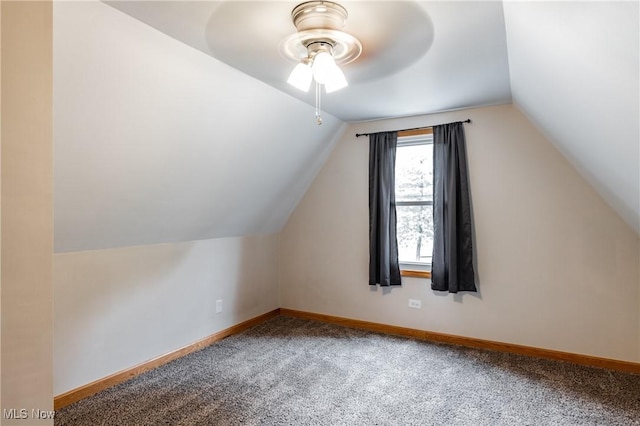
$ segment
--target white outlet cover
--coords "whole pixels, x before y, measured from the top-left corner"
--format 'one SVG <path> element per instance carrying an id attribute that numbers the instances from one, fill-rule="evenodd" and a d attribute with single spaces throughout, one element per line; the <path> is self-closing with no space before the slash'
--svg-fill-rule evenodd
<path id="1" fill-rule="evenodd" d="M 410 308 L 421 309 L 421 300 L 411 299 L 409 299 L 408 305 Z"/>

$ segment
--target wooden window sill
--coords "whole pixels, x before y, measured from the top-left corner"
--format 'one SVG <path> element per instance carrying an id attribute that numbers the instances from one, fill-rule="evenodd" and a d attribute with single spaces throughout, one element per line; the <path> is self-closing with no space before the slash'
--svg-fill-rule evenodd
<path id="1" fill-rule="evenodd" d="M 431 273 L 430 271 L 426 271 L 414 270 L 403 269 L 402 271 L 401 269 L 401 276 L 409 277 L 422 278 L 426 278 L 430 279 L 431 277 Z"/>

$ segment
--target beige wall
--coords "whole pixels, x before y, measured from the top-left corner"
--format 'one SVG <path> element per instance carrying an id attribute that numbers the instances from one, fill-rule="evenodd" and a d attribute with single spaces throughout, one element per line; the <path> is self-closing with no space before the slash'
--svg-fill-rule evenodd
<path id="1" fill-rule="evenodd" d="M 280 307 L 277 278 L 278 234 L 256 236 L 214 239 L 190 242 L 55 254 L 54 260 L 54 375 L 55 379 L 54 394 L 57 395 L 185 346 L 226 328 Z M 223 299 L 223 313 L 215 313 L 215 301 Z"/>
<path id="2" fill-rule="evenodd" d="M 513 106 L 498 106 L 409 118 L 353 124 L 339 143 L 281 233 L 281 302 L 283 307 L 459 335 L 631 361 L 640 361 L 639 284 L 639 236 L 606 204 L 544 136 Z M 431 291 L 428 280 L 405 278 L 403 287 L 389 290 L 368 288 L 368 141 L 364 138 L 355 138 L 354 133 L 405 128 L 471 118 L 474 123 L 465 125 L 467 139 L 479 274 L 479 293 L 453 296 Z M 408 298 L 423 300 L 421 310 L 407 308 Z"/>
<path id="3" fill-rule="evenodd" d="M 2 424 L 54 424 L 51 419 L 35 419 L 33 410 L 49 411 L 53 409 L 52 338 L 52 255 L 53 251 L 52 172 L 52 6 L 50 2 L 3 2 L 1 21 L 2 60 L 1 83 L 2 96 L 1 163 L 1 292 L 1 356 Z M 19 419 L 10 420 L 11 414 Z"/>

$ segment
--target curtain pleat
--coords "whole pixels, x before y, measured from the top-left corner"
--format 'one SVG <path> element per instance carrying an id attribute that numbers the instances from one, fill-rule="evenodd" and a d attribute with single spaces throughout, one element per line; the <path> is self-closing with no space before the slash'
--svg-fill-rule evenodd
<path id="1" fill-rule="evenodd" d="M 433 127 L 434 141 L 434 200 L 433 205 L 434 239 L 431 278 L 433 290 L 455 293 L 462 291 L 477 292 L 473 262 L 472 219 L 464 129 L 463 123 L 458 122 Z"/>
<path id="2" fill-rule="evenodd" d="M 396 230 L 395 190 L 395 164 L 397 140 L 397 132 L 384 132 L 370 135 L 369 168 L 369 240 L 370 244 L 369 285 L 375 285 L 388 286 L 401 285 L 401 279 L 398 258 L 398 248 Z"/>

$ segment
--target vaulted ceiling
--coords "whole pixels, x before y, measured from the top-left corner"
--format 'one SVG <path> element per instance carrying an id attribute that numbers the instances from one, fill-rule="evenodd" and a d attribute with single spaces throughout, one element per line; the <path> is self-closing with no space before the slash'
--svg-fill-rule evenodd
<path id="1" fill-rule="evenodd" d="M 279 52 L 280 40 L 295 31 L 289 13 L 298 2 L 282 1 L 128 1 L 124 2 L 55 2 L 54 7 L 54 131 L 56 171 L 55 194 L 56 251 L 68 251 L 279 231 L 348 122 L 433 113 L 440 111 L 514 102 L 635 230 L 640 232 L 639 11 L 638 2 L 470 2 L 412 1 L 380 2 L 344 1 L 350 14 L 345 29 L 363 42 L 363 57 L 344 68 L 350 87 L 324 97 L 325 124 L 316 127 L 313 120 L 313 93 L 300 92 L 285 83 L 293 64 Z"/>
<path id="2" fill-rule="evenodd" d="M 640 234 L 640 45 L 639 20 L 640 10 L 638 2 L 607 2 L 505 2 L 504 6 L 513 102 L 535 123 L 611 206 Z"/>
<path id="3" fill-rule="evenodd" d="M 54 207 L 55 251 L 65 252 L 276 232 L 282 227 L 342 133 L 345 123 L 326 113 L 323 126 L 317 126 L 313 120 L 314 108 L 175 40 L 102 3 L 84 2 L 54 2 Z"/>
<path id="4" fill-rule="evenodd" d="M 511 101 L 508 60 L 502 2 L 345 1 L 344 5 L 349 12 L 344 31 L 357 37 L 364 46 L 361 58 L 342 67 L 350 83 L 348 89 L 335 92 L 323 98 L 323 109 L 345 121 L 357 121 L 410 115 L 475 106 L 507 103 Z M 145 23 L 274 87 L 310 104 L 314 102 L 314 93 L 304 93 L 286 83 L 287 77 L 295 64 L 281 53 L 281 41 L 296 31 L 291 19 L 291 11 L 300 1 L 254 1 L 198 2 L 164 1 L 158 2 L 116 1 L 109 4 Z"/>

